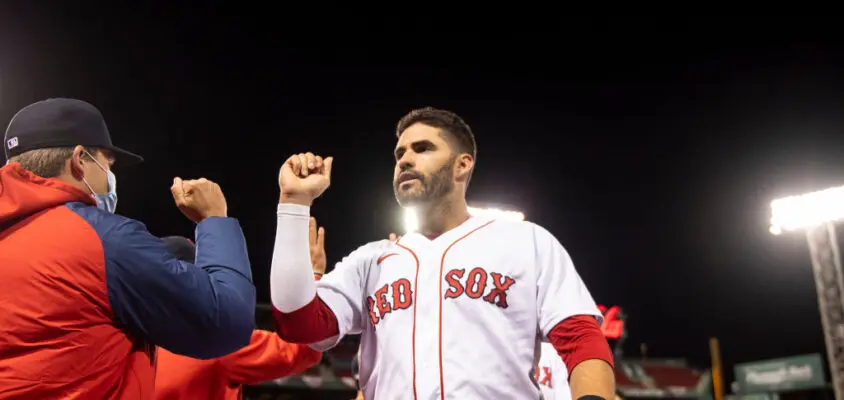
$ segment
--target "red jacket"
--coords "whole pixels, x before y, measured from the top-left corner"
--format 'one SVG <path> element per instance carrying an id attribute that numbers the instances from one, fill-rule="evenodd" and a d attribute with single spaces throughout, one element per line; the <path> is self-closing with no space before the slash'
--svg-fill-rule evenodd
<path id="1" fill-rule="evenodd" d="M 197 399 L 220 400 L 237 400 L 241 398 L 242 384 L 255 384 L 303 372 L 320 361 L 322 354 L 305 345 L 287 343 L 271 331 L 255 330 L 249 345 L 229 355 L 211 360 L 199 360 L 177 355 L 162 349 L 158 353 L 159 358 L 155 386 L 155 400 Z"/>
<path id="2" fill-rule="evenodd" d="M 151 399 L 153 394 L 155 367 L 155 344 L 192 357 L 209 358 L 225 355 L 247 344 L 254 325 L 254 288 L 242 233 L 236 220 L 225 218 L 208 219 L 197 226 L 198 253 L 196 266 L 180 262 L 139 222 L 99 210 L 90 195 L 56 179 L 44 179 L 27 172 L 16 162 L 0 168 L 0 328 L 0 399 L 133 399 Z"/>

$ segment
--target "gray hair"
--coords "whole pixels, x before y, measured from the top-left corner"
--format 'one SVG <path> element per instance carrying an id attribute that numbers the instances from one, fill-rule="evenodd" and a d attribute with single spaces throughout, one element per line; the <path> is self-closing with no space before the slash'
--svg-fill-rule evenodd
<path id="1" fill-rule="evenodd" d="M 52 178 L 60 176 L 64 170 L 67 160 L 71 158 L 73 153 L 74 147 L 56 147 L 31 150 L 10 158 L 7 162 L 15 162 L 20 163 L 23 168 L 43 178 Z M 95 148 L 86 149 L 93 155 L 98 153 L 101 149 Z"/>

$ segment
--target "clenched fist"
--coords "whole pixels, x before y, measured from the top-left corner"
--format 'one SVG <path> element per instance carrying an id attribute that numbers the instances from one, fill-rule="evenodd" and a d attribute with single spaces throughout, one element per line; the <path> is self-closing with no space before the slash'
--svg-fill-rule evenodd
<path id="1" fill-rule="evenodd" d="M 280 202 L 298 204 L 310 206 L 313 200 L 318 197 L 329 187 L 331 170 L 333 161 L 332 157 L 323 158 L 310 153 L 300 153 L 287 159 L 280 169 L 279 176 L 279 184 L 281 191 Z"/>
<path id="2" fill-rule="evenodd" d="M 225 198 L 219 186 L 215 183 L 204 178 L 196 180 L 185 180 L 175 177 L 171 188 L 171 192 L 177 206 L 182 213 L 193 222 L 198 223 L 209 217 L 227 217 L 227 206 Z"/>

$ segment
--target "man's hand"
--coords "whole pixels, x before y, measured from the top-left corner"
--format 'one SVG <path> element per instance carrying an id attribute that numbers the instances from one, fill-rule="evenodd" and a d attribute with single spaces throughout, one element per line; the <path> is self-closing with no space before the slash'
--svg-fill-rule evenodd
<path id="1" fill-rule="evenodd" d="M 398 235 L 394 233 L 390 233 L 388 238 L 389 238 L 390 241 L 395 242 L 401 238 L 401 235 Z"/>
<path id="2" fill-rule="evenodd" d="M 314 217 L 310 218 L 309 234 L 310 254 L 314 274 L 324 275 L 327 263 L 324 245 L 324 241 L 325 231 L 323 227 L 317 228 L 317 223 Z"/>
<path id="3" fill-rule="evenodd" d="M 310 153 L 300 153 L 287 159 L 280 169 L 279 176 L 279 184 L 281 191 L 280 202 L 310 206 L 313 200 L 318 197 L 329 187 L 331 170 L 333 161 L 332 157 L 323 158 Z"/>
<path id="4" fill-rule="evenodd" d="M 196 180 L 185 180 L 175 177 L 171 188 L 171 192 L 177 206 L 182 213 L 193 222 L 198 223 L 209 217 L 227 217 L 227 203 L 219 185 L 204 178 Z"/>

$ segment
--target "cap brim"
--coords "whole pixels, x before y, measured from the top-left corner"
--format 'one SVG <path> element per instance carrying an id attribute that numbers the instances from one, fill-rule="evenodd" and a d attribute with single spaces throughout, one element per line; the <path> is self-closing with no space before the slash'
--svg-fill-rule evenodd
<path id="1" fill-rule="evenodd" d="M 115 156 L 121 166 L 130 166 L 140 164 L 145 160 L 141 156 L 125 150 L 118 147 L 113 146 L 107 149 L 115 153 Z"/>

